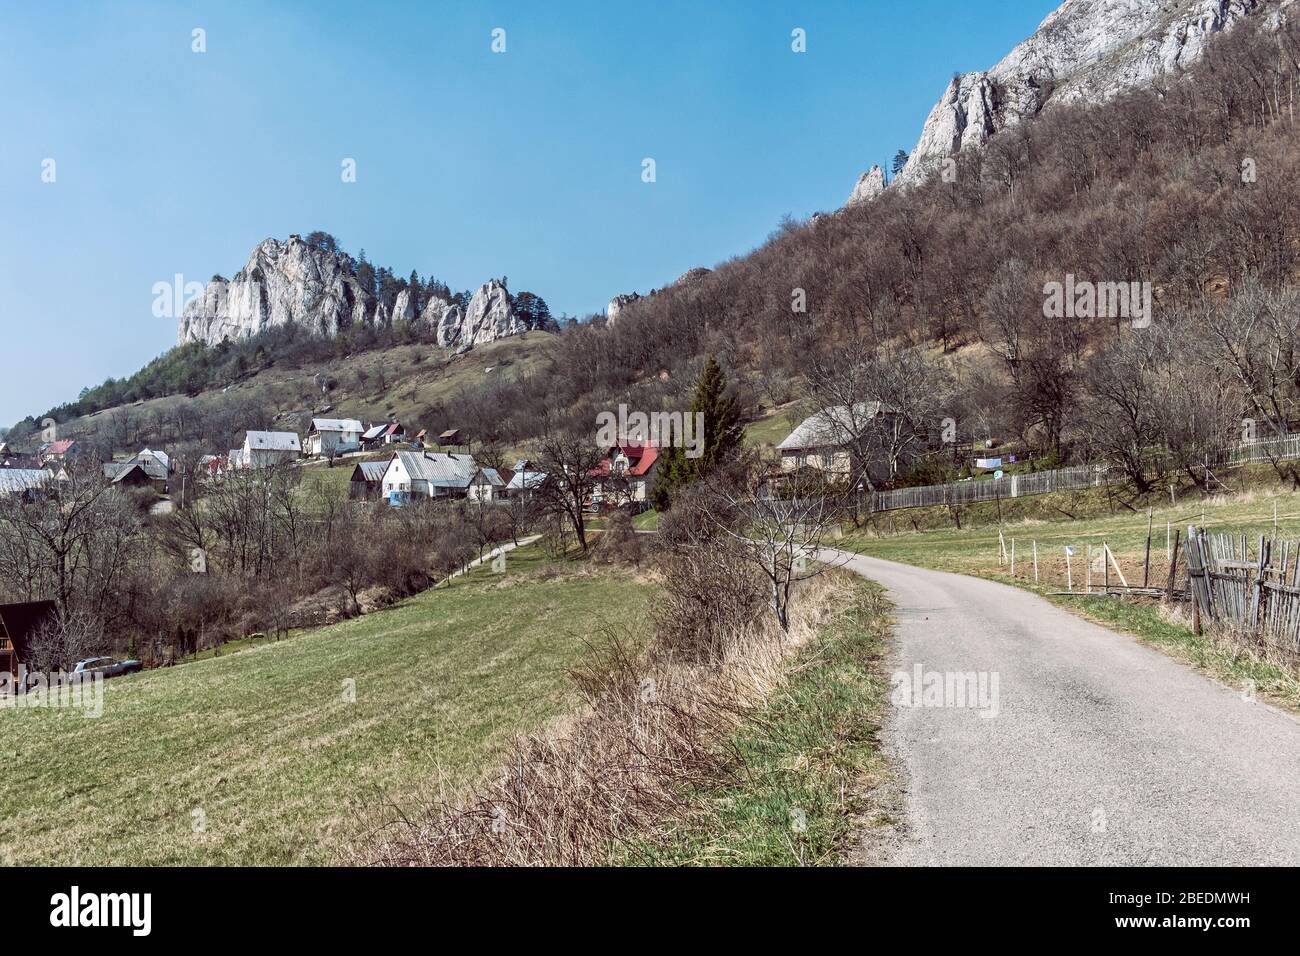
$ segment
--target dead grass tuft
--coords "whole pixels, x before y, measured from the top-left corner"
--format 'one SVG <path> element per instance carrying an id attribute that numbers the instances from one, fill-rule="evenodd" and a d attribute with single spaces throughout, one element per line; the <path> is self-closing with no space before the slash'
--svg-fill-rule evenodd
<path id="1" fill-rule="evenodd" d="M 563 729 L 519 738 L 498 774 L 458 800 L 439 801 L 415 817 L 405 816 L 383 827 L 360 859 L 373 865 L 540 865 L 585 866 L 606 864 L 616 847 L 635 857 L 634 838 L 699 805 L 685 794 L 714 791 L 730 782 L 741 762 L 728 744 L 747 714 L 786 679 L 788 659 L 845 600 L 846 584 L 825 575 L 806 582 L 800 589 L 789 632 L 784 634 L 766 618 L 725 617 L 721 627 L 714 618 L 695 646 L 686 645 L 680 632 L 637 655 L 612 628 L 601 633 L 587 662 L 570 674 L 586 705 Z M 734 592 L 722 595 L 729 614 L 736 609 Z"/>

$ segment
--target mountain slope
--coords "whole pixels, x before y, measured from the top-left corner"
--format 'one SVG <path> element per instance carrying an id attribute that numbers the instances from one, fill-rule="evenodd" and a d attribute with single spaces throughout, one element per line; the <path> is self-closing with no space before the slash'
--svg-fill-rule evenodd
<path id="1" fill-rule="evenodd" d="M 1203 55 L 1208 39 L 1254 14 L 1276 15 L 1295 0 L 1067 0 L 990 70 L 955 75 L 928 117 L 907 165 L 895 180 L 902 187 L 921 182 L 941 162 L 964 148 L 982 146 L 997 132 L 1038 114 L 1050 103 L 1076 102 L 1100 103 L 1130 88 L 1150 85 L 1156 78 L 1188 67 Z M 849 202 L 862 201 L 857 190 Z"/>

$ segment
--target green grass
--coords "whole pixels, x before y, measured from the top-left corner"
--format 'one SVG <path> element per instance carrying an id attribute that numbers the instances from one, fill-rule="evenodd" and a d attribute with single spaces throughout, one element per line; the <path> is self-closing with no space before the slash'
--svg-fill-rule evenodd
<path id="1" fill-rule="evenodd" d="M 653 588 L 582 564 L 539 573 L 547 561 L 538 548 L 511 554 L 504 576 L 484 569 L 380 612 L 233 654 L 108 681 L 102 717 L 92 719 L 57 710 L 0 710 L 0 747 L 6 771 L 0 783 L 0 859 L 21 864 L 305 864 L 334 862 L 367 826 L 382 819 L 387 800 L 410 806 L 434 794 L 441 780 L 453 788 L 469 784 L 496 764 L 515 734 L 541 728 L 573 707 L 576 700 L 566 673 L 586 655 L 585 639 L 597 619 L 641 617 Z M 355 703 L 344 698 L 347 680 L 355 681 Z"/>
<path id="2" fill-rule="evenodd" d="M 774 447 L 787 437 L 803 418 L 794 405 L 786 405 L 769 411 L 761 418 L 745 426 L 745 444 L 750 447 Z"/>
<path id="3" fill-rule="evenodd" d="M 730 743 L 738 759 L 732 782 L 718 791 L 692 793 L 698 813 L 656 842 L 632 846 L 627 856 L 652 865 L 718 865 L 741 866 L 828 865 L 843 863 L 851 850 L 851 822 L 864 808 L 859 796 L 871 776 L 883 770 L 884 760 L 877 748 L 878 721 L 890 686 L 878 667 L 888 631 L 887 603 L 877 585 L 854 577 L 851 582 L 852 600 L 796 658 L 790 679 L 769 702 L 750 716 Z"/>
<path id="4" fill-rule="evenodd" d="M 633 527 L 637 530 L 658 530 L 660 517 L 659 511 L 649 510 L 637 515 L 633 518 Z"/>
<path id="5" fill-rule="evenodd" d="M 938 524 L 938 508 L 877 517 L 877 527 L 908 528 L 914 519 L 922 530 L 849 532 L 837 546 L 891 560 L 998 580 L 1027 588 L 1100 623 L 1122 630 L 1234 687 L 1250 679 L 1262 694 L 1285 706 L 1300 707 L 1300 682 L 1281 668 L 1257 660 L 1218 643 L 1161 613 L 1158 601 L 1144 598 L 1064 597 L 1049 592 L 1066 590 L 1070 577 L 1075 590 L 1083 590 L 1086 580 L 1085 558 L 1089 544 L 1097 551 L 1104 542 L 1111 547 L 1130 585 L 1142 585 L 1148 518 L 1145 503 L 1133 511 L 1106 501 L 1099 491 L 1083 495 L 1046 495 L 1003 504 L 1003 533 L 1007 546 L 1016 545 L 1015 575 L 1008 563 L 999 562 L 997 513 L 988 504 L 966 512 L 963 529 Z M 1153 496 L 1150 585 L 1163 587 L 1167 579 L 1166 526 L 1185 535 L 1189 524 L 1221 531 L 1245 532 L 1254 541 L 1259 534 L 1273 535 L 1276 511 L 1278 536 L 1300 541 L 1300 494 L 1271 485 L 1260 487 L 1257 482 L 1267 476 L 1257 473 L 1244 479 L 1245 492 L 1208 498 L 1187 496 L 1174 506 Z M 1053 499 L 1080 517 L 1073 520 L 1051 512 Z M 1033 544 L 1038 548 L 1039 580 L 1034 584 Z M 1069 544 L 1075 551 L 1068 575 L 1064 549 Z M 1093 587 L 1101 586 L 1104 577 L 1093 574 Z M 1111 583 L 1119 581 L 1112 569 Z"/>

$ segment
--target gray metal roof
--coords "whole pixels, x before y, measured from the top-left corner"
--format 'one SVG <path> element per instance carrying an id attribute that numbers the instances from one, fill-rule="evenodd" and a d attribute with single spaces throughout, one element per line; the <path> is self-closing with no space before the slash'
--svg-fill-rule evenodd
<path id="1" fill-rule="evenodd" d="M 358 464 L 365 479 L 369 481 L 380 481 L 389 465 L 389 461 L 365 461 Z"/>
<path id="2" fill-rule="evenodd" d="M 547 474 L 533 470 L 524 471 L 520 470 L 515 472 L 507 486 L 507 490 L 535 489 L 546 480 Z"/>
<path id="3" fill-rule="evenodd" d="M 317 432 L 360 432 L 364 429 L 360 420 L 350 419 L 315 418 L 311 420 L 310 429 Z"/>
<path id="4" fill-rule="evenodd" d="M 493 486 L 503 487 L 507 484 L 501 477 L 497 469 L 484 467 L 477 470 L 483 474 L 489 484 Z"/>
<path id="5" fill-rule="evenodd" d="M 398 457 L 412 480 L 424 480 L 435 486 L 463 488 L 468 486 L 479 469 L 472 456 L 440 453 L 403 451 L 398 453 Z"/>
<path id="6" fill-rule="evenodd" d="M 165 452 L 146 448 L 129 460 L 133 461 L 141 461 L 145 456 L 149 456 L 155 459 L 162 464 L 164 468 L 170 470 L 170 460 L 169 455 Z"/>
<path id="7" fill-rule="evenodd" d="M 293 432 L 249 431 L 246 434 L 246 442 L 251 449 L 262 450 L 286 450 L 301 451 L 301 444 L 299 436 Z"/>
<path id="8" fill-rule="evenodd" d="M 51 480 L 51 476 L 49 472 L 43 469 L 0 469 L 0 495 L 20 492 L 43 484 Z"/>
<path id="9" fill-rule="evenodd" d="M 843 445 L 852 439 L 855 428 L 862 427 L 882 413 L 883 405 L 877 401 L 856 404 L 851 415 L 848 406 L 835 406 L 817 412 L 807 418 L 776 447 L 780 450 L 791 450 Z"/>

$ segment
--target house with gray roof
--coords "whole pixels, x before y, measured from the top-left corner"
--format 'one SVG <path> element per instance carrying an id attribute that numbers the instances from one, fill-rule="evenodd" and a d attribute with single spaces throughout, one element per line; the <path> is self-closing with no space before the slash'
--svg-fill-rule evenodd
<path id="1" fill-rule="evenodd" d="M 389 461 L 362 461 L 355 466 L 350 479 L 349 492 L 350 497 L 355 499 L 378 498 L 382 495 L 383 476 L 389 465 Z"/>
<path id="2" fill-rule="evenodd" d="M 412 498 L 463 498 L 468 495 L 470 486 L 480 469 L 472 456 L 465 454 L 450 454 L 421 451 L 398 451 L 390 461 L 383 477 L 383 494 L 390 504 L 400 504 Z"/>
<path id="3" fill-rule="evenodd" d="M 880 427 L 882 421 L 897 413 L 878 401 L 824 408 L 804 419 L 777 447 L 782 472 L 793 473 L 808 467 L 847 477 L 851 468 L 850 448 L 872 429 Z"/>
<path id="4" fill-rule="evenodd" d="M 354 419 L 312 418 L 304 444 L 304 453 L 309 456 L 331 457 L 335 455 L 360 450 L 364 427 L 360 421 Z"/>
<path id="5" fill-rule="evenodd" d="M 467 496 L 472 500 L 490 502 L 506 498 L 507 481 L 501 476 L 498 470 L 493 468 L 482 467 L 477 469 L 467 489 Z"/>
<path id="6" fill-rule="evenodd" d="M 240 454 L 242 467 L 260 468 L 296 460 L 302 455 L 302 448 L 299 436 L 293 432 L 248 431 Z"/>
<path id="7" fill-rule="evenodd" d="M 0 469 L 0 497 L 16 494 L 26 494 L 37 490 L 53 479 L 51 473 L 44 469 Z"/>

